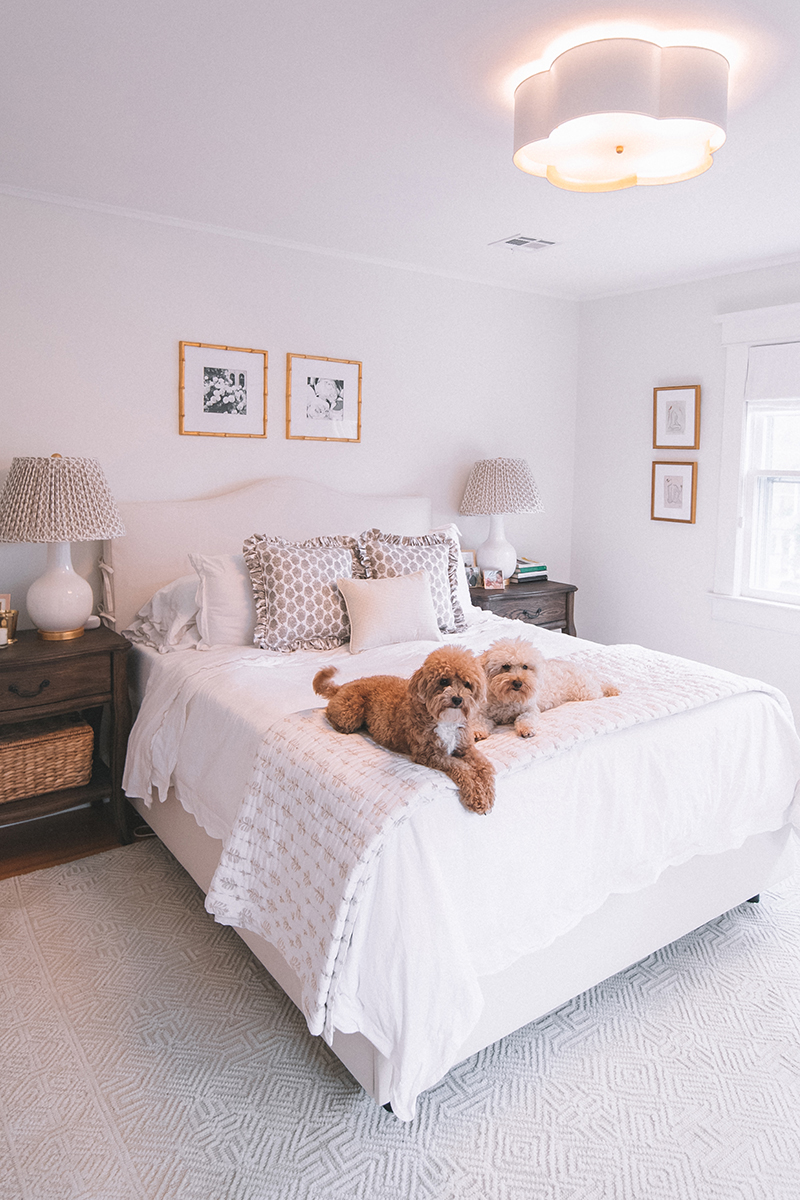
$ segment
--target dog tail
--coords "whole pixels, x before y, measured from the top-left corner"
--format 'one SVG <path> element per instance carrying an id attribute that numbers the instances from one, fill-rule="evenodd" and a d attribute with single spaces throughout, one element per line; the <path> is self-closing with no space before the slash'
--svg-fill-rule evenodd
<path id="1" fill-rule="evenodd" d="M 337 668 L 333 666 L 327 666 L 316 673 L 313 679 L 312 685 L 315 693 L 322 696 L 327 699 L 332 699 L 339 691 L 341 687 L 330 682 Z"/>

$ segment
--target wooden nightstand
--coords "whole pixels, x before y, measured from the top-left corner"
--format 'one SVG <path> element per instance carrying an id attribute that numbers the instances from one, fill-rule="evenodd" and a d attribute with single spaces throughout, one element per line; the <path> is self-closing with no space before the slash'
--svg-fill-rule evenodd
<path id="1" fill-rule="evenodd" d="M 82 637 L 67 641 L 42 641 L 33 630 L 19 631 L 16 643 L 0 650 L 0 726 L 79 710 L 94 729 L 94 759 L 90 781 L 87 785 L 0 803 L 0 826 L 56 813 L 90 801 L 110 800 L 111 817 L 122 842 L 129 841 L 121 781 L 130 722 L 130 709 L 127 684 L 127 655 L 131 644 L 119 634 L 103 627 L 85 632 Z M 100 718 L 105 704 L 109 709 L 110 719 L 108 739 L 109 767 L 99 757 Z"/>
<path id="2" fill-rule="evenodd" d="M 470 589 L 473 604 L 483 609 L 504 617 L 520 620 L 554 630 L 561 630 L 572 636 L 577 636 L 573 616 L 575 585 L 548 580 L 542 582 L 530 581 L 507 584 L 503 590 L 493 590 L 475 586 Z"/>

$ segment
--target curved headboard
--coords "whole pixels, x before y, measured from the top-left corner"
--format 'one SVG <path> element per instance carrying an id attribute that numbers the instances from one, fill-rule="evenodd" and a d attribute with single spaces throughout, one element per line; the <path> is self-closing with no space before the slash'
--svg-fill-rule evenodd
<path id="1" fill-rule="evenodd" d="M 367 495 L 338 492 L 318 483 L 283 476 L 258 481 L 219 495 L 191 500 L 118 503 L 127 535 L 104 544 L 104 561 L 111 584 L 105 600 L 106 621 L 118 630 L 126 629 L 139 609 L 161 586 L 192 570 L 187 556 L 191 552 L 215 555 L 241 553 L 244 540 L 257 533 L 297 540 L 323 535 L 356 534 L 374 526 L 392 534 L 419 535 L 430 530 L 430 502 L 427 498 Z"/>

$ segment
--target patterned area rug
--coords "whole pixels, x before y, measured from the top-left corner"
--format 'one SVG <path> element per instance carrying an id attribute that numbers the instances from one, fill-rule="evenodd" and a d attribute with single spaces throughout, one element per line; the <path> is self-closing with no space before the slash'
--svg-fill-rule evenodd
<path id="1" fill-rule="evenodd" d="M 4 1200 L 531 1200 L 796 1200 L 800 1193 L 800 879 L 754 905 L 745 904 L 461 1065 L 421 1100 L 417 1121 L 402 1125 L 366 1097 L 229 929 L 215 925 L 204 912 L 201 893 L 159 842 L 149 841 L 0 883 L 0 1197 Z"/>

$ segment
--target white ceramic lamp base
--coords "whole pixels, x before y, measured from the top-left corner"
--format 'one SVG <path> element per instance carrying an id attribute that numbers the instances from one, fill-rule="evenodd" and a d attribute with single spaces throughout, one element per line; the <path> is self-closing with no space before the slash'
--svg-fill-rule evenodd
<path id="1" fill-rule="evenodd" d="M 489 538 L 476 550 L 476 563 L 480 570 L 497 569 L 502 570 L 504 578 L 509 578 L 516 568 L 516 552 L 513 546 L 506 540 L 504 532 L 504 519 L 502 514 L 490 515 Z"/>
<path id="2" fill-rule="evenodd" d="M 94 599 L 91 587 L 85 579 L 74 571 L 71 560 L 70 542 L 48 543 L 46 571 L 29 588 L 26 601 L 29 615 L 43 640 L 66 640 L 82 636 L 86 622 L 92 613 Z"/>

